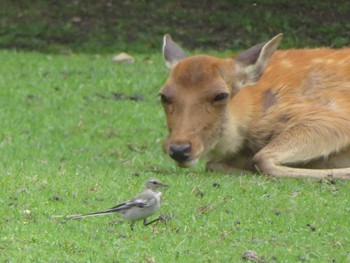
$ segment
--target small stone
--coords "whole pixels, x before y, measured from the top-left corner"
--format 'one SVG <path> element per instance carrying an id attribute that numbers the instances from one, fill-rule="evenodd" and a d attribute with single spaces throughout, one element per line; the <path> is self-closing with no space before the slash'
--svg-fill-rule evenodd
<path id="1" fill-rule="evenodd" d="M 75 23 L 79 23 L 83 20 L 79 17 L 72 17 L 71 20 L 71 22 Z"/>
<path id="2" fill-rule="evenodd" d="M 61 197 L 57 195 L 53 195 L 52 198 L 52 200 L 57 201 L 61 199 Z"/>
<path id="3" fill-rule="evenodd" d="M 120 53 L 113 57 L 113 59 L 112 59 L 114 63 L 119 63 L 132 64 L 136 61 L 135 60 L 133 57 L 126 53 L 122 52 L 123 53 Z"/>
<path id="4" fill-rule="evenodd" d="M 256 252 L 254 251 L 253 251 L 248 250 L 244 252 L 242 256 L 242 259 L 245 260 L 254 261 L 258 261 L 259 259 L 259 258 Z"/>
<path id="5" fill-rule="evenodd" d="M 213 185 L 214 188 L 219 188 L 220 186 L 220 184 L 216 182 L 214 182 Z"/>
<path id="6" fill-rule="evenodd" d="M 16 191 L 19 193 L 28 193 L 29 192 L 27 188 L 21 188 Z"/>
<path id="7" fill-rule="evenodd" d="M 282 213 L 281 212 L 280 210 L 274 210 L 273 213 L 278 216 Z"/>

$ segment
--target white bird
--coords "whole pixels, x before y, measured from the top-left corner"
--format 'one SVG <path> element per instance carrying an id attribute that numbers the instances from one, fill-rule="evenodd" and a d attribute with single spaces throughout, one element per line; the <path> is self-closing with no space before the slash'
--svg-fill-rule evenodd
<path id="1" fill-rule="evenodd" d="M 130 226 L 132 230 L 136 221 L 143 220 L 143 224 L 146 226 L 151 224 L 160 220 L 164 220 L 162 216 L 160 216 L 156 219 L 150 222 L 147 222 L 147 218 L 156 213 L 160 208 L 162 200 L 162 193 L 156 189 L 163 187 L 169 187 L 158 179 L 154 178 L 149 178 L 146 182 L 144 186 L 144 192 L 136 196 L 129 200 L 111 208 L 105 211 L 97 212 L 86 214 L 80 215 L 68 216 L 67 219 L 78 219 L 88 217 L 110 214 L 119 214 L 123 218 L 130 221 Z"/>

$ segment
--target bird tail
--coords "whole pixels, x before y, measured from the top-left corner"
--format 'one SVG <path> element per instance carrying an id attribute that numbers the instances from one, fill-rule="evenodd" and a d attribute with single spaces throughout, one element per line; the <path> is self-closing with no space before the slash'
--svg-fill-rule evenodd
<path id="1" fill-rule="evenodd" d="M 100 216 L 109 214 L 113 214 L 116 212 L 110 211 L 104 211 L 100 212 L 97 212 L 86 214 L 79 215 L 81 214 L 68 216 L 66 218 L 67 220 L 71 220 L 80 219 L 88 217 Z"/>

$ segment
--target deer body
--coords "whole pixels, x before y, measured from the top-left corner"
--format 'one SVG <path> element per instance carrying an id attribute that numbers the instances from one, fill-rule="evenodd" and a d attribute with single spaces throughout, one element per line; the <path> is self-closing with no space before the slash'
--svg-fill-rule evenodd
<path id="1" fill-rule="evenodd" d="M 182 49 L 166 35 L 164 43 L 164 57 L 171 70 L 169 78 L 160 92 L 166 115 L 169 134 L 164 143 L 164 149 L 180 166 L 187 167 L 195 164 L 200 157 L 208 157 L 207 170 L 222 170 L 226 172 L 243 170 L 256 171 L 269 175 L 279 176 L 323 178 L 329 176 L 336 178 L 350 179 L 350 49 L 311 49 L 275 51 L 282 37 L 280 34 L 265 44 L 260 44 L 240 54 L 235 58 L 218 58 L 207 56 L 194 56 L 186 57 Z"/>

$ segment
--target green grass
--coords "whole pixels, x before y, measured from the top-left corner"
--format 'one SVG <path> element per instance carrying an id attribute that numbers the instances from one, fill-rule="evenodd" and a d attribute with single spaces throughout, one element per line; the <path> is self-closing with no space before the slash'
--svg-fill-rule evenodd
<path id="1" fill-rule="evenodd" d="M 137 55 L 135 65 L 122 65 L 112 64 L 110 55 L 46 55 L 35 53 L 0 51 L 0 118 L 1 122 L 0 137 L 0 206 L 0 262 L 240 262 L 245 250 L 254 250 L 265 262 L 350 262 L 350 202 L 349 197 L 350 183 L 342 181 L 331 182 L 306 179 L 274 179 L 256 175 L 242 176 L 204 172 L 204 163 L 195 168 L 187 170 L 178 168 L 162 153 L 161 142 L 166 133 L 164 116 L 156 94 L 168 74 L 159 54 Z M 139 222 L 132 233 L 128 224 L 113 216 L 109 216 L 66 222 L 61 219 L 52 219 L 51 216 L 91 212 L 108 208 L 132 196 L 140 191 L 145 180 L 153 175 L 172 186 L 164 191 L 164 200 L 161 212 L 169 218 L 167 226 L 161 223 L 150 227 L 144 227 Z M 144 96 L 142 101 L 116 100 L 112 92 L 119 92 L 129 95 L 138 94 Z"/>
<path id="2" fill-rule="evenodd" d="M 209 48 L 217 50 L 236 50 L 251 46 L 266 41 L 275 35 L 281 32 L 285 34 L 281 47 L 329 46 L 338 47 L 349 45 L 350 33 L 350 24 L 349 20 L 350 4 L 349 0 L 327 1 L 309 1 L 267 0 L 257 1 L 233 0 L 204 1 L 170 0 L 162 0 L 142 1 L 138 0 L 118 1 L 107 0 L 95 1 L 77 0 L 71 1 L 37 0 L 33 1 L 19 0 L 1 0 L 0 5 L 0 48 L 6 48 L 28 50 L 38 50 L 48 52 L 64 53 L 72 51 L 77 52 L 102 53 L 120 51 L 147 52 L 151 50 L 155 51 L 160 49 L 160 41 L 165 33 L 170 33 L 178 42 L 191 49 L 198 48 Z"/>

